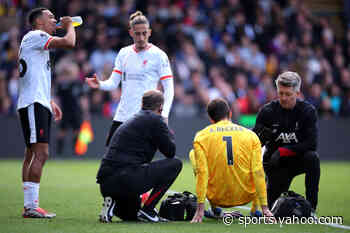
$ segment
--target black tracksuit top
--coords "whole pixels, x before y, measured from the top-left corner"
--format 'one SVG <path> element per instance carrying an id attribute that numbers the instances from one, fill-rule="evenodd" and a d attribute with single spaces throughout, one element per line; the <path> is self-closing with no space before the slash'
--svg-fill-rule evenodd
<path id="1" fill-rule="evenodd" d="M 260 139 L 262 144 L 265 145 L 268 152 L 272 153 L 280 147 L 285 147 L 297 153 L 303 153 L 307 151 L 316 151 L 318 140 L 318 134 L 317 113 L 313 105 L 305 101 L 297 100 L 295 107 L 289 110 L 282 107 L 277 99 L 263 106 L 259 112 L 257 117 L 256 124 L 253 131 L 256 132 Z M 271 129 L 272 133 L 267 139 L 258 134 L 262 126 Z"/>
<path id="2" fill-rule="evenodd" d="M 111 142 L 103 159 L 104 161 L 112 163 L 114 167 L 126 167 L 132 165 L 138 165 L 151 162 L 157 150 L 157 149 L 168 158 L 172 158 L 175 156 L 176 148 L 174 140 L 174 136 L 162 118 L 162 116 L 148 110 L 142 110 L 126 121 L 117 129 L 112 137 Z"/>

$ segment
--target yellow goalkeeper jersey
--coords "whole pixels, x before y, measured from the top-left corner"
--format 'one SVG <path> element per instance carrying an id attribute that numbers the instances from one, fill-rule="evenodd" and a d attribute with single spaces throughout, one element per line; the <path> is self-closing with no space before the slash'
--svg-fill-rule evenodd
<path id="1" fill-rule="evenodd" d="M 267 205 L 265 178 L 262 162 L 261 153 L 261 144 L 256 134 L 252 131 L 241 126 L 234 124 L 228 120 L 223 120 L 214 124 L 210 125 L 196 134 L 193 144 L 193 149 L 190 153 L 190 157 L 196 177 L 196 191 L 198 198 L 198 203 L 204 203 L 206 196 L 212 206 L 230 207 L 245 204 L 251 201 L 255 200 L 258 205 Z"/>

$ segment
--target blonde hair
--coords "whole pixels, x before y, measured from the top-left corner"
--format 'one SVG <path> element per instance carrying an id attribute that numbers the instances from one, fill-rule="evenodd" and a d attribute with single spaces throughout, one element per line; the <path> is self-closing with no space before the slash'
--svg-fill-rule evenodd
<path id="1" fill-rule="evenodd" d="M 141 11 L 136 11 L 136 12 L 130 15 L 129 20 L 129 26 L 131 29 L 134 25 L 139 24 L 147 24 L 149 28 L 149 22 L 147 18 L 145 17 Z"/>
<path id="2" fill-rule="evenodd" d="M 298 73 L 289 71 L 286 71 L 279 75 L 275 82 L 276 84 L 277 89 L 279 85 L 287 87 L 293 87 L 294 91 L 300 92 L 301 83 L 301 79 Z"/>

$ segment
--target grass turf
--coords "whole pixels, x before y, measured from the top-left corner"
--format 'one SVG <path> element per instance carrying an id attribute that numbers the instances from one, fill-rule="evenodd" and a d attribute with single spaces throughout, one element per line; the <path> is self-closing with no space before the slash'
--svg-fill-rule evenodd
<path id="1" fill-rule="evenodd" d="M 246 228 L 237 221 L 228 227 L 220 221 L 207 219 L 201 224 L 191 224 L 187 222 L 175 222 L 164 224 L 123 223 L 115 218 L 113 224 L 100 224 L 97 220 L 97 216 L 100 210 L 102 199 L 99 194 L 98 186 L 95 182 L 95 176 L 100 162 L 95 160 L 73 159 L 75 160 L 50 160 L 45 166 L 40 189 L 40 206 L 57 213 L 57 217 L 51 220 L 39 219 L 22 219 L 21 214 L 23 206 L 23 195 L 21 183 L 21 161 L 13 160 L 0 160 L 0 233 L 33 232 L 39 233 L 44 232 L 56 233 L 63 232 L 82 232 L 86 233 L 105 232 L 180 232 L 231 232 L 236 231 L 255 232 L 350 232 L 350 230 L 334 228 L 323 225 L 303 225 L 299 224 L 289 225 L 248 225 Z M 349 206 L 350 200 L 349 189 L 350 162 L 322 162 L 318 212 L 318 216 L 343 216 L 344 225 L 350 225 L 350 210 Z M 192 173 L 192 169 L 189 163 L 185 163 L 183 170 L 171 189 L 177 191 L 195 191 L 194 179 Z M 293 181 L 291 189 L 304 195 L 304 176 L 299 176 Z M 247 210 L 242 210 L 242 214 L 248 214 Z"/>

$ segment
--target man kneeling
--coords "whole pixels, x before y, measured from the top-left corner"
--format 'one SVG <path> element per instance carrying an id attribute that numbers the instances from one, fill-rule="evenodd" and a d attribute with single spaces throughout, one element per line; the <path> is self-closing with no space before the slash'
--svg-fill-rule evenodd
<path id="1" fill-rule="evenodd" d="M 207 111 L 212 124 L 196 134 L 193 144 L 194 149 L 189 154 L 196 178 L 196 190 L 198 198 L 198 203 L 196 213 L 191 222 L 201 222 L 204 215 L 204 202 L 207 197 L 213 210 L 222 210 L 215 207 L 232 207 L 246 204 L 253 201 L 251 212 L 255 215 L 257 210 L 261 205 L 262 213 L 267 217 L 273 217 L 267 205 L 265 178 L 261 156 L 261 145 L 258 137 L 254 132 L 241 126 L 232 123 L 230 109 L 228 103 L 222 99 L 214 99 L 207 105 Z M 214 211 L 214 215 L 220 216 L 220 213 Z"/>
<path id="2" fill-rule="evenodd" d="M 107 151 L 102 160 L 97 176 L 97 181 L 100 185 L 100 189 L 101 193 L 104 198 L 104 202 L 100 217 L 100 221 L 105 222 L 110 222 L 114 214 L 123 220 L 137 220 L 149 222 L 168 221 L 160 217 L 155 210 L 155 206 L 167 191 L 179 174 L 182 168 L 182 162 L 178 159 L 174 158 L 176 149 L 174 141 L 174 136 L 170 131 L 167 125 L 161 117 L 162 108 L 164 100 L 163 94 L 160 91 L 152 90 L 145 92 L 142 98 L 142 110 L 129 120 L 123 123 L 116 131 L 113 136 Z M 151 162 L 157 149 L 167 157 L 166 159 Z M 140 195 L 152 189 L 148 199 L 141 209 L 141 202 Z"/>

